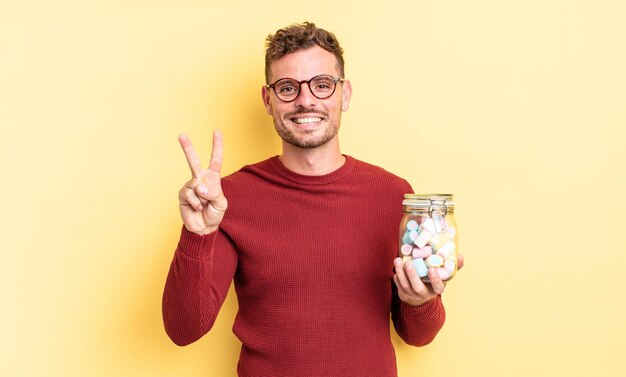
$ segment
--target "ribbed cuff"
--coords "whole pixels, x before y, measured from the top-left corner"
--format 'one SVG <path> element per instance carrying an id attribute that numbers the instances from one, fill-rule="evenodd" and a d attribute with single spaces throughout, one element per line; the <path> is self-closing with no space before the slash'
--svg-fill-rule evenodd
<path id="1" fill-rule="evenodd" d="M 418 306 L 414 306 L 401 301 L 401 311 L 403 315 L 413 316 L 415 317 L 427 315 L 429 313 L 437 310 L 437 309 L 441 304 L 441 294 L 423 304 Z"/>
<path id="2" fill-rule="evenodd" d="M 201 235 L 191 232 L 183 225 L 181 232 L 181 236 L 178 244 L 177 251 L 185 257 L 192 259 L 202 259 L 210 257 L 212 255 L 213 247 L 218 231 L 217 230 L 205 235 Z"/>

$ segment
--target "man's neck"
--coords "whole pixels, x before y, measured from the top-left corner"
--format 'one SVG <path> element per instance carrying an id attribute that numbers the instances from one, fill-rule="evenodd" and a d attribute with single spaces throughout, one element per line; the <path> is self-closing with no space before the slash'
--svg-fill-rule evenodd
<path id="1" fill-rule="evenodd" d="M 287 143 L 283 142 L 283 153 L 278 157 L 286 168 L 296 173 L 304 175 L 318 176 L 331 173 L 340 168 L 345 162 L 346 158 L 341 153 L 338 144 L 330 142 L 317 148 L 308 149 L 295 147 Z"/>

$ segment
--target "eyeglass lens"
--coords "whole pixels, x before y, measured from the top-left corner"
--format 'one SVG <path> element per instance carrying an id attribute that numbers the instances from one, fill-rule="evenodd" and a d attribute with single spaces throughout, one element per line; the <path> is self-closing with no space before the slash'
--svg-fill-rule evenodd
<path id="1" fill-rule="evenodd" d="M 307 81 L 298 82 L 297 80 L 288 78 L 282 79 L 276 82 L 273 86 L 276 94 L 278 98 L 284 101 L 291 101 L 296 99 L 302 89 L 302 83 L 308 83 L 310 89 L 313 95 L 319 99 L 324 99 L 330 97 L 334 93 L 336 84 L 336 79 L 328 75 L 318 75 Z"/>

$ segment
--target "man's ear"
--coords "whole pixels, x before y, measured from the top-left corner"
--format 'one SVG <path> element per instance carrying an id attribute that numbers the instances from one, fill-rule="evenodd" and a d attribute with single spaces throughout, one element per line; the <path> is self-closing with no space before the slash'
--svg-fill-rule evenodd
<path id="1" fill-rule="evenodd" d="M 349 109 L 349 105 L 352 91 L 351 86 L 351 84 L 349 80 L 345 80 L 342 85 L 342 97 L 341 110 L 345 112 Z"/>
<path id="2" fill-rule="evenodd" d="M 267 86 L 263 86 L 262 89 L 262 99 L 268 115 L 272 115 L 272 106 L 270 102 L 270 90 Z"/>

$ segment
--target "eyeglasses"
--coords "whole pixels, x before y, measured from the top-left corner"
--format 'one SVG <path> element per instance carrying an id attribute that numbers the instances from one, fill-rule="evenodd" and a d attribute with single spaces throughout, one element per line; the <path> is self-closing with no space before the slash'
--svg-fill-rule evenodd
<path id="1" fill-rule="evenodd" d="M 331 97 L 334 93 L 336 89 L 336 83 L 345 81 L 343 79 L 324 74 L 320 74 L 308 80 L 299 81 L 291 78 L 283 78 L 278 80 L 272 84 L 265 86 L 273 89 L 278 99 L 284 102 L 291 102 L 297 99 L 301 92 L 302 84 L 307 83 L 310 91 L 317 99 L 325 99 Z"/>

